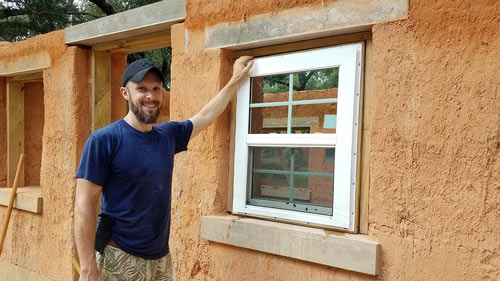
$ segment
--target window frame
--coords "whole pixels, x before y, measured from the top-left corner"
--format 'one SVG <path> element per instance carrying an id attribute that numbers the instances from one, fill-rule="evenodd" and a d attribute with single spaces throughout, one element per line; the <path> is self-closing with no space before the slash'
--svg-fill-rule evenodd
<path id="1" fill-rule="evenodd" d="M 364 41 L 323 48 L 269 56 L 257 58 L 248 78 L 239 83 L 236 110 L 235 142 L 232 214 L 247 215 L 288 221 L 303 224 L 317 225 L 346 230 L 354 231 L 357 212 L 356 202 L 357 186 L 358 139 L 360 108 L 360 97 L 363 62 Z M 288 210 L 249 205 L 247 205 L 248 165 L 249 148 L 256 146 L 295 147 L 308 147 L 341 148 L 335 152 L 335 163 L 349 163 L 349 165 L 335 165 L 333 216 L 320 215 Z M 339 67 L 339 77 L 342 77 L 338 87 L 337 130 L 336 134 L 312 134 L 276 135 L 248 134 L 250 102 L 250 77 L 256 77 L 329 68 Z"/>

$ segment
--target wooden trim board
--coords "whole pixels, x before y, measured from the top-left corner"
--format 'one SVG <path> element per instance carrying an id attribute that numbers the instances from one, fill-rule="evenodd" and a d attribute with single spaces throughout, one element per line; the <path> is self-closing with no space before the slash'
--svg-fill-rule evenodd
<path id="1" fill-rule="evenodd" d="M 23 93 L 24 83 L 20 82 L 8 82 L 7 83 L 7 186 L 11 187 L 14 181 L 19 158 L 24 151 L 24 91 Z M 21 172 L 18 183 L 19 187 L 24 185 L 24 168 Z"/>
<path id="2" fill-rule="evenodd" d="M 20 210 L 28 211 L 29 212 L 38 214 L 42 213 L 43 200 L 42 195 L 42 188 L 39 186 L 32 187 L 18 187 L 17 192 L 16 198 L 14 202 L 14 208 Z M 0 188 L 0 206 L 7 206 L 9 201 L 10 195 L 12 188 Z"/>

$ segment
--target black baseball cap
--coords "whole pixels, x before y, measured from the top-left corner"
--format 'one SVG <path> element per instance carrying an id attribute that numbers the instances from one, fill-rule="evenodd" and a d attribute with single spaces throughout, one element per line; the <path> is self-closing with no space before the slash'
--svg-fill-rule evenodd
<path id="1" fill-rule="evenodd" d="M 137 83 L 143 80 L 146 74 L 150 71 L 154 71 L 160 78 L 163 83 L 164 79 L 163 75 L 160 69 L 154 63 L 147 59 L 140 59 L 131 63 L 126 69 L 123 74 L 122 79 L 122 87 L 124 87 L 128 81 L 132 81 Z"/>

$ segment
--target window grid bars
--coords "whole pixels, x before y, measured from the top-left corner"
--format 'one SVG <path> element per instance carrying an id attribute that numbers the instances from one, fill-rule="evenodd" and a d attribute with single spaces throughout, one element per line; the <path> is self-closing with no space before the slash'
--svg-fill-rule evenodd
<path id="1" fill-rule="evenodd" d="M 254 103 L 250 104 L 250 108 L 271 107 L 281 106 L 296 105 L 311 105 L 316 104 L 333 103 L 337 103 L 338 99 L 336 98 L 332 98 L 328 99 L 322 99 L 304 100 L 292 101 L 278 102 L 258 103 Z"/>
<path id="2" fill-rule="evenodd" d="M 292 106 L 291 104 L 293 100 L 292 94 L 293 95 L 293 73 L 289 74 L 289 92 L 288 111 L 287 130 L 287 134 L 291 134 L 292 112 Z M 292 154 L 293 156 L 293 153 Z"/>
<path id="3" fill-rule="evenodd" d="M 277 174 L 275 175 L 287 175 L 304 176 L 308 176 L 327 177 L 332 178 L 334 177 L 333 173 L 312 172 L 298 171 L 289 171 L 281 170 L 261 169 L 253 169 L 253 172 L 256 173 Z"/>

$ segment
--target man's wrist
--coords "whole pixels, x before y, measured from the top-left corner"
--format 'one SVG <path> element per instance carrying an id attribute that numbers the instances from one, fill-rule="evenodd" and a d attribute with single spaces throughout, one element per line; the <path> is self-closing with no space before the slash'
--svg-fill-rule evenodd
<path id="1" fill-rule="evenodd" d="M 238 82 L 238 79 L 235 77 L 233 75 L 227 84 L 227 86 L 231 87 L 232 86 L 236 86 Z"/>

